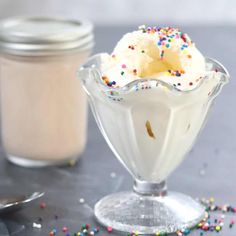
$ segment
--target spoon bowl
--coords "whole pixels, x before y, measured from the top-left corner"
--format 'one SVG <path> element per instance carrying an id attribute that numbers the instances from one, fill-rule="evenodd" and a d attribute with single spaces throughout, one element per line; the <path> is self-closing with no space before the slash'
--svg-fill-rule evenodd
<path id="1" fill-rule="evenodd" d="M 0 197 L 0 214 L 9 212 L 16 211 L 21 209 L 25 206 L 40 198 L 44 195 L 44 192 L 34 192 L 34 193 L 26 195 L 22 195 L 6 197 Z"/>

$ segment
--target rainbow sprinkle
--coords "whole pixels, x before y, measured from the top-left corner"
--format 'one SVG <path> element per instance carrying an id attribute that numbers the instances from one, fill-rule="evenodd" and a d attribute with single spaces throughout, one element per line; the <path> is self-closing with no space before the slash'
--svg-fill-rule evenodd
<path id="1" fill-rule="evenodd" d="M 183 51 L 193 44 L 193 43 L 189 37 L 188 36 L 188 35 L 182 32 L 177 28 L 167 27 L 149 27 L 141 26 L 141 29 L 139 26 L 139 30 L 140 30 L 144 33 L 152 34 L 156 33 L 158 34 L 158 38 L 157 45 L 159 47 L 160 51 L 160 55 L 161 59 L 163 59 L 165 54 L 165 49 L 166 49 L 170 48 L 172 43 L 176 40 L 182 39 L 180 46 L 181 51 Z M 187 57 L 190 58 L 192 57 L 188 53 Z"/>
<path id="2" fill-rule="evenodd" d="M 180 52 L 184 54 L 188 59 L 192 59 L 192 55 L 190 55 L 188 48 L 193 45 L 192 41 L 186 33 L 181 32 L 178 28 L 166 27 L 147 27 L 143 25 L 139 27 L 140 32 L 146 34 L 151 34 L 155 35 L 156 39 L 156 44 L 159 49 L 160 55 L 160 60 L 165 60 L 165 56 L 167 55 L 167 51 L 174 45 L 175 47 L 179 47 Z M 138 68 L 129 68 L 129 66 L 123 62 L 119 65 L 120 67 L 120 74 L 124 79 L 128 76 L 138 76 L 139 74 Z M 180 77 L 186 72 L 183 70 L 167 70 L 162 72 L 167 76 Z M 102 79 L 108 87 L 117 88 L 119 87 L 116 81 L 110 80 L 105 73 Z M 144 48 L 138 49 L 136 45 L 127 45 L 128 49 L 132 51 L 136 50 L 140 50 L 140 53 L 145 54 Z M 182 82 L 177 79 L 172 85 L 180 89 L 185 83 Z M 116 55 L 112 53 L 111 57 L 115 60 L 117 60 Z M 188 84 L 189 87 L 193 87 L 193 83 L 191 80 Z"/>

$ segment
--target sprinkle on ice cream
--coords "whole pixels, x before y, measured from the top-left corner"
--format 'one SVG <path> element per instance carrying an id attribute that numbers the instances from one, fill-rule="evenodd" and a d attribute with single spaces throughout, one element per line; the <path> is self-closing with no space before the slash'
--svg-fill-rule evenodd
<path id="1" fill-rule="evenodd" d="M 125 34 L 117 44 L 111 55 L 104 54 L 103 59 L 102 72 L 103 70 L 103 81 L 110 87 L 122 87 L 131 82 L 138 79 L 157 79 L 170 84 L 176 87 L 180 90 L 191 90 L 196 87 L 201 78 L 201 76 L 205 71 L 205 59 L 204 57 L 195 46 L 195 45 L 187 34 L 182 32 L 178 28 L 164 27 L 148 27 L 142 26 L 136 31 Z"/>

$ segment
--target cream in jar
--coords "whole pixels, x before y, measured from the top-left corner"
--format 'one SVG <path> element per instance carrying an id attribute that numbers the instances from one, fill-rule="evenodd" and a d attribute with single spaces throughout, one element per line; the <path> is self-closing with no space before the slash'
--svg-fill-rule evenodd
<path id="1" fill-rule="evenodd" d="M 1 78 L 1 130 L 2 144 L 7 156 L 7 159 L 16 164 L 23 166 L 41 166 L 67 163 L 72 160 L 76 160 L 83 151 L 86 143 L 87 105 L 85 95 L 81 87 L 80 81 L 76 79 L 76 71 L 79 65 L 83 63 L 90 54 L 93 44 L 92 26 L 89 22 L 47 18 L 16 18 L 4 20 L 0 24 L 0 39 L 1 61 L 0 80 Z"/>

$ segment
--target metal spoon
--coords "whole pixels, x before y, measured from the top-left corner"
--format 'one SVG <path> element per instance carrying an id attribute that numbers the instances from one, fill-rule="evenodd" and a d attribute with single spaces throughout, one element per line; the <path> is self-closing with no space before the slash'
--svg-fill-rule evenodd
<path id="1" fill-rule="evenodd" d="M 24 195 L 13 197 L 7 197 L 1 198 L 0 196 L 0 214 L 12 211 L 15 211 L 20 209 L 26 205 L 39 198 L 43 196 L 44 194 L 44 192 L 35 192 L 29 195 Z"/>

